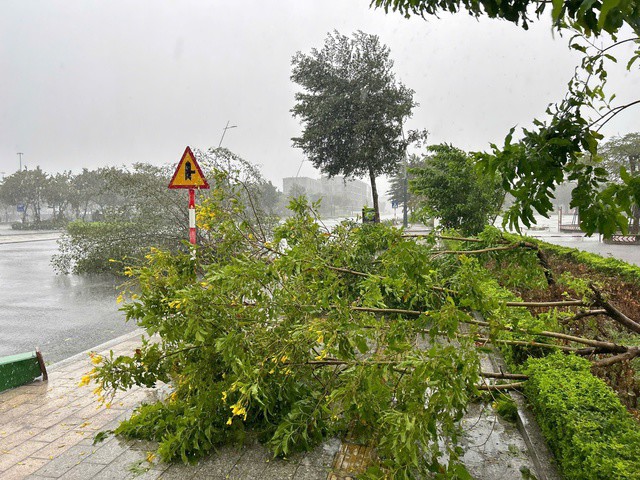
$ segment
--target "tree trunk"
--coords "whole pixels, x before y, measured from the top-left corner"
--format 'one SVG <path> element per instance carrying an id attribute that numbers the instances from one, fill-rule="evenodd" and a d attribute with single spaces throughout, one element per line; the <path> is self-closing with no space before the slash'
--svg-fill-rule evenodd
<path id="1" fill-rule="evenodd" d="M 372 169 L 369 169 L 369 173 L 372 191 L 372 196 L 374 212 L 375 212 L 374 217 L 374 222 L 379 224 L 380 220 L 380 216 L 378 200 L 378 195 L 376 183 L 376 177 Z"/>
<path id="2" fill-rule="evenodd" d="M 636 235 L 640 233 L 640 207 L 636 204 L 634 204 L 632 208 L 632 222 L 630 230 L 631 235 L 632 234 L 636 234 Z"/>

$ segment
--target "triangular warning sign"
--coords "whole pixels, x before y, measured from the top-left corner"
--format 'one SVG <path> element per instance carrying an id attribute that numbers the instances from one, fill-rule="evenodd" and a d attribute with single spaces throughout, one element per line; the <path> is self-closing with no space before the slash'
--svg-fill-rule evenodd
<path id="1" fill-rule="evenodd" d="M 189 146 L 187 146 L 183 155 L 168 186 L 169 189 L 210 189 L 209 185 L 205 178 L 201 169 L 196 160 L 194 155 Z"/>

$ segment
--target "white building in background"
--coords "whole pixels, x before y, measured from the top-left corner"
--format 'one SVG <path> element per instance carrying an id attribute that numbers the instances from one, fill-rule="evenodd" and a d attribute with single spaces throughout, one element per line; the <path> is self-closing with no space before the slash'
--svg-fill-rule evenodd
<path id="1" fill-rule="evenodd" d="M 347 179 L 338 176 L 330 178 L 324 176 L 319 179 L 315 179 L 308 177 L 283 177 L 283 191 L 286 198 L 295 197 L 304 194 L 311 202 L 322 198 L 321 207 L 321 214 L 331 216 L 340 216 L 360 214 L 363 207 L 371 205 L 371 189 L 367 183 L 354 179 Z"/>

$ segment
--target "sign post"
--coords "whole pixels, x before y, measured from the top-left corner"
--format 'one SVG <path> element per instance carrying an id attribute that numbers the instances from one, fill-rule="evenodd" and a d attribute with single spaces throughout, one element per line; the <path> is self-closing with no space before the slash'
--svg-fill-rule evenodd
<path id="1" fill-rule="evenodd" d="M 209 185 L 189 146 L 187 146 L 183 155 L 177 166 L 172 178 L 168 186 L 169 189 L 189 189 L 189 202 L 188 206 L 189 218 L 189 240 L 192 245 L 196 245 L 196 227 L 195 204 L 195 189 L 210 189 Z"/>

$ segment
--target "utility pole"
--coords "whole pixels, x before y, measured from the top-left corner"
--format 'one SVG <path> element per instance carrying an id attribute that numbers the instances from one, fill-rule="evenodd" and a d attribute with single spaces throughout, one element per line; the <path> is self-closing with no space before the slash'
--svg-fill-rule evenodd
<path id="1" fill-rule="evenodd" d="M 408 182 L 407 159 L 405 155 L 404 171 L 403 188 L 403 227 L 406 229 L 408 226 Z"/>
<path id="2" fill-rule="evenodd" d="M 235 128 L 238 126 L 236 125 L 229 126 L 230 121 L 227 121 L 227 123 L 223 130 L 223 131 L 218 147 L 219 148 L 221 147 L 222 143 L 223 140 L 227 130 L 230 129 Z"/>
<path id="3" fill-rule="evenodd" d="M 22 152 L 18 152 L 17 154 L 19 157 L 19 171 L 22 171 L 22 157 L 23 153 Z"/>

